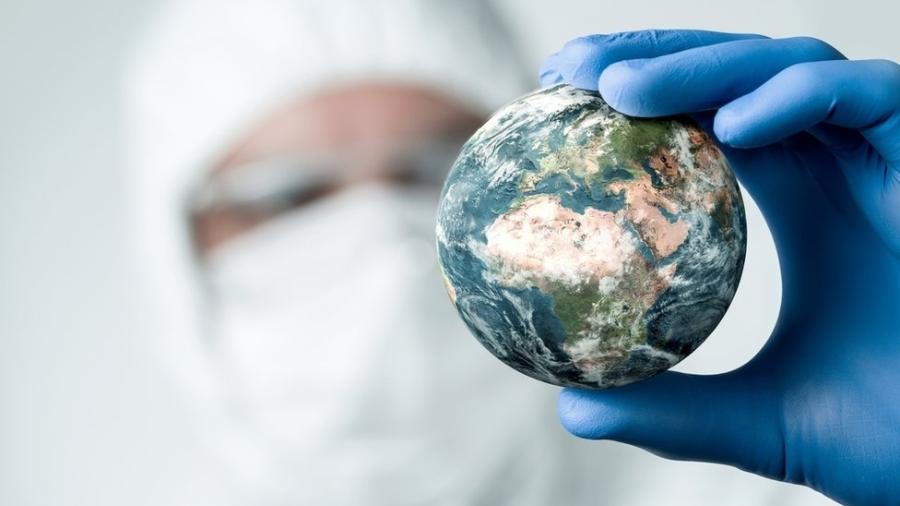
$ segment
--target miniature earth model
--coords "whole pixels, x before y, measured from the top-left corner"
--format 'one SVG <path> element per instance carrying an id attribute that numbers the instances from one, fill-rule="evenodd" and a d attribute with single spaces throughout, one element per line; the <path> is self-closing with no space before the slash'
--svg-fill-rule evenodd
<path id="1" fill-rule="evenodd" d="M 500 109 L 465 145 L 444 186 L 438 211 L 436 234 L 438 252 L 446 287 L 463 320 L 481 343 L 500 360 L 528 376 L 556 385 L 600 388 L 618 386 L 645 379 L 669 368 L 696 349 L 710 334 L 726 312 L 740 280 L 746 248 L 745 216 L 740 191 L 729 165 L 710 137 L 685 118 L 633 119 L 616 112 L 595 93 L 562 85 L 536 91 Z"/>

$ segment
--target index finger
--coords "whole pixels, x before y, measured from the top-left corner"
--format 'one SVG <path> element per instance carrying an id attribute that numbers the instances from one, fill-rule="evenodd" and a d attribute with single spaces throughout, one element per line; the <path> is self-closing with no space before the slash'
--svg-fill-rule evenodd
<path id="1" fill-rule="evenodd" d="M 560 51 L 547 58 L 541 68 L 540 79 L 542 87 L 565 82 L 581 89 L 596 90 L 599 76 L 606 67 L 613 63 L 624 60 L 655 57 L 698 47 L 739 40 L 768 38 L 758 34 L 743 34 L 698 30 L 643 30 L 637 31 L 590 35 L 574 39 L 566 43 Z"/>

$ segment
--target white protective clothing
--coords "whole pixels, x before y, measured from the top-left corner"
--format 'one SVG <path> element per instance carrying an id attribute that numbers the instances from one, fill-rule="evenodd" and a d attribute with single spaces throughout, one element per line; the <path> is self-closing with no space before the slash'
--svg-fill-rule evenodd
<path id="1" fill-rule="evenodd" d="M 203 432 L 231 472 L 213 487 L 220 491 L 213 504 L 535 504 L 700 504 L 711 497 L 729 505 L 787 504 L 785 497 L 760 480 L 716 466 L 669 462 L 624 445 L 578 441 L 564 434 L 555 417 L 556 389 L 525 378 L 499 363 L 467 333 L 442 290 L 431 241 L 435 196 L 370 186 L 348 190 L 276 219 L 223 246 L 201 267 L 192 251 L 186 212 L 190 190 L 241 134 L 288 101 L 337 84 L 371 80 L 415 84 L 443 92 L 486 114 L 533 86 L 535 72 L 525 72 L 495 11 L 479 0 L 418 1 L 414 0 L 188 0 L 166 3 L 142 39 L 127 74 L 125 100 L 136 211 L 134 228 L 142 281 L 142 326 L 196 406 Z"/>

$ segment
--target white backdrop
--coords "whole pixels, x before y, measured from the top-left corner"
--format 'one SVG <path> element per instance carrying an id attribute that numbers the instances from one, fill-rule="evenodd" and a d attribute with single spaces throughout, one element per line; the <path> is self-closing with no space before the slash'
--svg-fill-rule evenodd
<path id="1" fill-rule="evenodd" d="M 118 76 L 128 43 L 156 3 L 117 0 L 0 2 L 0 282 L 0 505 L 168 505 L 195 478 L 212 471 L 212 463 L 203 459 L 190 431 L 187 411 L 176 391 L 133 335 L 132 273 L 127 240 L 118 104 Z M 895 28 L 900 10 L 894 0 L 839 0 L 743 1 L 681 0 L 676 2 L 631 0 L 616 2 L 563 0 L 527 1 L 503 0 L 502 7 L 511 17 L 533 67 L 568 38 L 581 34 L 653 27 L 692 27 L 732 31 L 753 31 L 778 36 L 801 34 L 822 37 L 853 58 L 884 57 L 900 61 L 900 36 Z M 706 373 L 730 369 L 752 355 L 772 326 L 778 304 L 778 273 L 773 249 L 758 212 L 750 208 L 750 247 L 743 281 L 734 304 L 720 328 L 696 354 L 716 359 L 726 350 L 739 348 L 740 358 L 714 360 L 715 368 L 700 369 L 693 356 L 680 369 Z M 792 497 L 828 504 L 814 493 L 791 486 Z M 693 464 L 672 462 L 672 471 L 684 471 Z M 741 472 L 721 467 L 723 476 Z M 790 486 L 767 482 L 772 489 Z"/>

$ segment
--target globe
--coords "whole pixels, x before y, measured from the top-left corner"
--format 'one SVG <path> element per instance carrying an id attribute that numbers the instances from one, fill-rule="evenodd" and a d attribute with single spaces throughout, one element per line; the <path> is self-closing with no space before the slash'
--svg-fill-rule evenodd
<path id="1" fill-rule="evenodd" d="M 561 85 L 533 92 L 500 109 L 465 144 L 444 185 L 438 210 L 436 241 L 445 286 L 462 319 L 481 344 L 502 361 L 526 375 L 555 385 L 597 388 L 620 386 L 648 378 L 675 365 L 699 346 L 720 322 L 733 298 L 741 276 L 746 248 L 745 215 L 740 191 L 727 161 L 710 137 L 687 118 L 635 119 L 616 112 L 596 93 Z"/>

